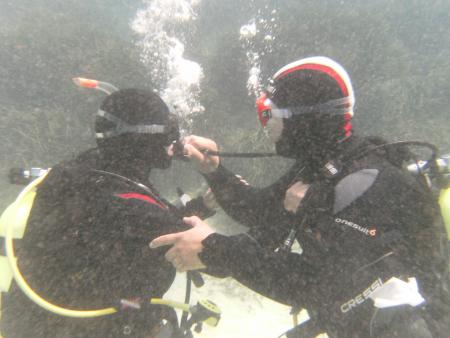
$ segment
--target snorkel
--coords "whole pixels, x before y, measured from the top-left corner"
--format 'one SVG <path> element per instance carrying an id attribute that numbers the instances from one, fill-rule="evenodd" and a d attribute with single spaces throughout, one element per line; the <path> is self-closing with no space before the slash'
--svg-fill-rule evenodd
<path id="1" fill-rule="evenodd" d="M 79 77 L 76 77 L 72 79 L 74 83 L 78 86 L 82 88 L 95 89 L 103 92 L 109 95 L 119 90 L 118 88 L 109 83 L 96 80 L 83 78 Z"/>

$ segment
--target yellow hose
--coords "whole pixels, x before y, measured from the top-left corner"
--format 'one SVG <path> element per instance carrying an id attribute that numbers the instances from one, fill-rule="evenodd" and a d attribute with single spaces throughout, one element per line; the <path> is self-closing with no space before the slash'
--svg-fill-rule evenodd
<path id="1" fill-rule="evenodd" d="M 64 308 L 51 303 L 45 300 L 32 290 L 23 277 L 17 265 L 14 253 L 13 238 L 13 221 L 6 227 L 5 242 L 5 249 L 8 262 L 11 268 L 14 279 L 20 288 L 30 300 L 50 312 L 63 316 L 81 318 L 95 317 L 112 314 L 118 311 L 114 308 L 108 308 L 96 310 L 73 310 Z M 31 183 L 21 192 L 15 202 L 16 203 L 20 203 L 22 199 L 24 199 L 27 194 L 34 192 L 34 188 L 43 180 L 45 176 L 42 176 Z"/>
<path id="2" fill-rule="evenodd" d="M 165 305 L 171 307 L 175 309 L 179 309 L 185 312 L 189 312 L 190 311 L 190 307 L 189 304 L 182 303 L 174 301 L 162 299 L 160 298 L 151 298 L 150 301 L 151 304 Z"/>
<path id="3" fill-rule="evenodd" d="M 72 310 L 60 307 L 45 300 L 31 289 L 23 277 L 14 258 L 14 250 L 12 236 L 13 228 L 8 226 L 5 239 L 6 248 L 6 255 L 12 271 L 14 279 L 20 288 L 30 300 L 45 309 L 55 314 L 69 317 L 84 318 L 95 317 L 112 314 L 118 311 L 114 308 L 108 308 L 96 310 Z"/>

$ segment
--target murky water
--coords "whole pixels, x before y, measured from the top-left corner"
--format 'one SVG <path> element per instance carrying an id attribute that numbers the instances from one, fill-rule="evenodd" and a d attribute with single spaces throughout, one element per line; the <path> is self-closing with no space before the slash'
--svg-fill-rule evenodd
<path id="1" fill-rule="evenodd" d="M 124 1 L 102 0 L 87 2 L 52 0 L 1 0 L 0 5 L 0 143 L 0 173 L 4 178 L 11 167 L 49 167 L 95 145 L 92 127 L 93 117 L 103 96 L 81 91 L 72 85 L 71 77 L 83 76 L 111 82 L 121 88 L 130 87 L 152 88 L 170 104 L 181 119 L 185 133 L 193 132 L 216 139 L 224 150 L 249 151 L 267 149 L 254 112 L 254 100 L 276 68 L 299 58 L 314 55 L 326 55 L 336 59 L 350 72 L 356 92 L 355 127 L 361 134 L 382 135 L 391 140 L 419 139 L 435 143 L 443 153 L 450 153 L 450 125 L 448 121 L 450 102 L 450 49 L 450 3 L 445 0 L 345 0 L 341 1 L 297 0 L 276 1 L 262 0 L 239 1 L 207 0 L 144 0 Z M 290 308 L 261 297 L 233 280 L 206 277 L 206 286 L 193 291 L 192 300 L 207 298 L 217 303 L 222 310 L 222 320 L 217 328 L 206 327 L 198 337 L 276 337 L 292 326 Z M 249 161 L 225 160 L 226 165 L 259 186 L 267 185 L 276 179 L 288 165 L 283 161 Z M 193 192 L 204 180 L 187 165 L 176 164 L 172 171 L 158 173 L 156 185 L 170 197 L 178 185 Z M 15 198 L 19 190 L 2 179 L 0 205 L 4 207 Z M 184 299 L 184 275 L 179 275 L 165 297 L 180 301 Z M 246 230 L 219 216 L 211 222 L 221 231 L 228 234 Z"/>

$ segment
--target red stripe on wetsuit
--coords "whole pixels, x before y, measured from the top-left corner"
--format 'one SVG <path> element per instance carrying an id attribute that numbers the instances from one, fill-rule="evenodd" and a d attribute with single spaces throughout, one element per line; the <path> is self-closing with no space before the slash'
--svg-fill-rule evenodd
<path id="1" fill-rule="evenodd" d="M 141 200 L 146 202 L 157 206 L 163 209 L 168 209 L 168 207 L 152 198 L 152 197 L 143 194 L 135 193 L 126 193 L 122 194 L 118 194 L 117 196 L 121 198 L 128 199 L 136 199 Z"/>

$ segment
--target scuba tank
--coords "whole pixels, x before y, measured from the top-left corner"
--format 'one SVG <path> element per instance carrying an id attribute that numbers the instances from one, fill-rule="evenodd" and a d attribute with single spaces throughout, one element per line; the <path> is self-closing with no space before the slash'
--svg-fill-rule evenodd
<path id="1" fill-rule="evenodd" d="M 439 199 L 439 202 L 443 219 L 445 224 L 449 241 L 450 241 L 450 187 L 446 189 L 441 191 Z"/>
<path id="2" fill-rule="evenodd" d="M 447 232 L 448 239 L 450 242 L 450 154 L 441 156 L 431 163 L 428 161 L 419 161 L 413 164 L 411 164 L 407 167 L 408 171 L 416 175 L 422 175 L 425 179 L 428 185 L 436 196 L 437 194 L 441 212 Z"/>
<path id="3" fill-rule="evenodd" d="M 43 168 L 34 167 L 30 168 L 12 168 L 9 170 L 8 177 L 10 184 L 26 185 L 35 179 L 46 174 L 49 170 L 49 168 Z"/>

